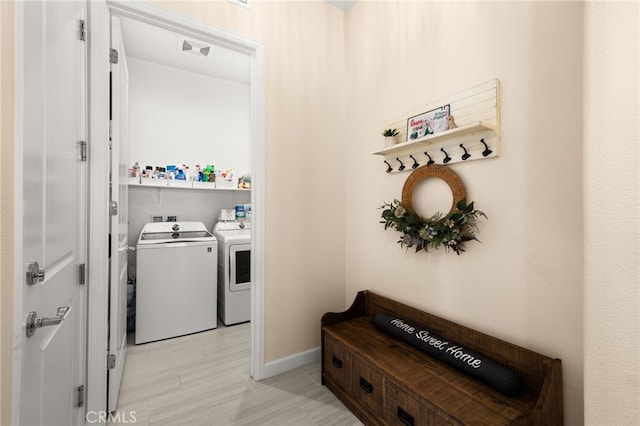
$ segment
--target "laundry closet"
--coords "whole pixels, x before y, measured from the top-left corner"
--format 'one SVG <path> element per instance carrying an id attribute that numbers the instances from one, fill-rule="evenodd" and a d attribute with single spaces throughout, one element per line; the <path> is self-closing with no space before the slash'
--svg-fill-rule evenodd
<path id="1" fill-rule="evenodd" d="M 125 52 L 117 52 L 128 70 L 128 248 L 128 305 L 127 329 L 131 334 L 143 319 L 157 328 L 145 338 L 136 338 L 136 344 L 168 338 L 216 327 L 217 317 L 227 326 L 250 320 L 251 180 L 251 61 L 247 54 L 125 17 L 120 19 Z M 181 321 L 194 323 L 174 331 L 158 322 L 170 305 L 186 313 Z M 195 318 L 211 300 L 211 310 L 200 323 Z M 188 245 L 192 251 L 174 249 Z M 159 256 L 161 246 L 168 250 Z M 134 310 L 145 306 L 148 312 Z M 140 315 L 160 315 L 149 318 Z"/>

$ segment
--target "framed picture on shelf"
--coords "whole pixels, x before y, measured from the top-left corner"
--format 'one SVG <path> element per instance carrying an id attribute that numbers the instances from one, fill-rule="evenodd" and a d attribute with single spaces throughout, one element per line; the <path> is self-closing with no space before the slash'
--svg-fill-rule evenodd
<path id="1" fill-rule="evenodd" d="M 407 123 L 407 141 L 418 139 L 425 136 L 448 130 L 448 122 L 447 118 L 450 114 L 450 105 L 448 104 L 437 108 L 408 118 Z"/>

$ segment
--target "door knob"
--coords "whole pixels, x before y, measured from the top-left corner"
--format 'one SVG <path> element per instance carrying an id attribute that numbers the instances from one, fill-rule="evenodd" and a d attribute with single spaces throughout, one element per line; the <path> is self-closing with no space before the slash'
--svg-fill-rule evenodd
<path id="1" fill-rule="evenodd" d="M 38 262 L 32 262 L 27 265 L 26 278 L 26 282 L 30 285 L 34 285 L 45 280 L 45 270 L 40 268 Z"/>
<path id="2" fill-rule="evenodd" d="M 33 311 L 29 312 L 26 323 L 26 336 L 30 337 L 34 334 L 36 329 L 48 326 L 60 324 L 66 317 L 70 309 L 68 305 L 57 309 L 57 316 L 50 318 L 37 317 L 37 312 Z"/>

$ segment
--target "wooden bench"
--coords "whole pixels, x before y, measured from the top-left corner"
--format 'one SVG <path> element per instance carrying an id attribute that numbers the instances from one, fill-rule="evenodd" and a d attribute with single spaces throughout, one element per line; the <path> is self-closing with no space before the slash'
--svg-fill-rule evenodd
<path id="1" fill-rule="evenodd" d="M 562 379 L 561 361 L 543 355 L 419 310 L 369 291 L 361 291 L 347 311 L 340 313 L 326 313 L 322 318 L 322 382 L 366 425 L 539 425 L 550 426 L 563 425 Z M 377 314 L 395 316 L 487 356 L 516 372 L 521 379 L 523 391 L 516 397 L 505 396 L 487 385 L 377 328 L 372 321 Z"/>

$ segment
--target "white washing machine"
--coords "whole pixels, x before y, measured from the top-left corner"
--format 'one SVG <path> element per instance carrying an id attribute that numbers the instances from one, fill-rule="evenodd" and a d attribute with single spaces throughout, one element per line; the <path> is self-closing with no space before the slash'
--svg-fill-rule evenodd
<path id="1" fill-rule="evenodd" d="M 218 314 L 225 325 L 230 325 L 250 321 L 251 317 L 251 221 L 218 221 L 212 231 L 218 241 Z"/>
<path id="2" fill-rule="evenodd" d="M 216 239 L 201 222 L 163 222 L 146 224 L 141 231 L 137 245 L 136 313 L 135 344 L 170 338 L 215 328 L 217 327 L 217 274 L 216 267 L 218 251 Z"/>

